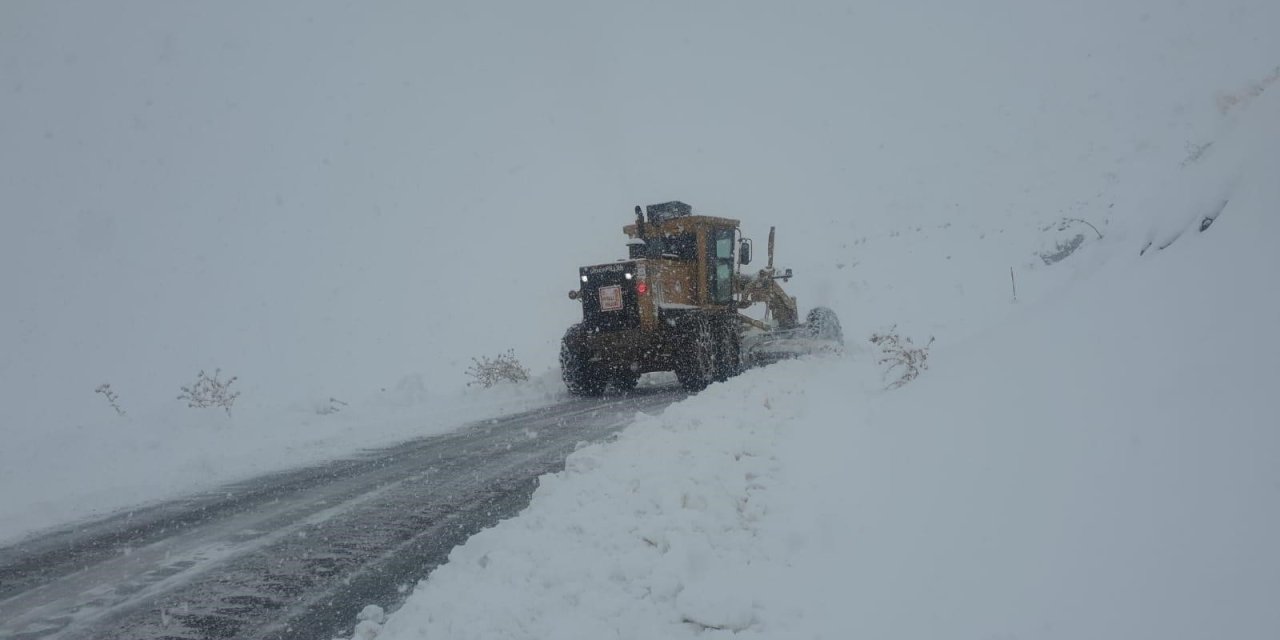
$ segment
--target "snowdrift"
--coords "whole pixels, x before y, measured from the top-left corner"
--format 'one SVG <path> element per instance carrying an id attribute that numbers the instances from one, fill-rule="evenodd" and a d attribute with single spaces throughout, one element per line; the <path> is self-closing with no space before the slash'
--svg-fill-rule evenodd
<path id="1" fill-rule="evenodd" d="M 1277 296 L 1280 183 L 1280 100 L 1273 90 L 1236 117 L 1208 155 L 1149 185 L 1141 208 L 1093 250 L 1073 257 L 1075 277 L 970 340 L 933 347 L 929 373 L 889 393 L 870 349 L 846 357 L 788 362 L 746 374 L 636 423 L 613 441 L 573 453 L 564 472 L 545 477 L 528 510 L 460 546 L 384 625 L 363 621 L 356 636 L 385 640 L 417 638 L 946 637 L 1126 638 L 1273 637 L 1280 632 L 1280 548 L 1280 432 L 1275 427 L 1280 406 L 1280 301 Z"/>

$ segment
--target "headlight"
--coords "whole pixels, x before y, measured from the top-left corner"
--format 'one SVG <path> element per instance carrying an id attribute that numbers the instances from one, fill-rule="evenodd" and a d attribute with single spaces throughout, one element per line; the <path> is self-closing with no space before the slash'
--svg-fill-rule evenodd
<path id="1" fill-rule="evenodd" d="M 631 280 L 633 278 L 633 274 L 631 273 L 625 273 L 625 277 L 627 280 Z"/>
<path id="2" fill-rule="evenodd" d="M 586 275 L 582 275 L 581 277 L 581 281 L 584 283 L 588 282 L 588 276 Z"/>

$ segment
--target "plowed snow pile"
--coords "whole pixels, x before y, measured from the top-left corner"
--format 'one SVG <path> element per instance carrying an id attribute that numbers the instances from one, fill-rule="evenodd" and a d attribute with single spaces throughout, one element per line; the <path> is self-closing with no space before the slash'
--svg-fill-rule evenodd
<path id="1" fill-rule="evenodd" d="M 636 423 L 611 443 L 583 448 L 572 456 L 565 472 L 545 477 L 529 509 L 460 546 L 385 624 L 363 623 L 356 635 L 387 640 L 414 638 L 671 638 L 691 637 L 968 638 L 1265 638 L 1280 635 L 1280 418 L 1280 286 L 1280 215 L 1280 100 L 1264 94 L 1214 146 L 1214 154 L 1150 184 L 1134 215 L 1088 255 L 1080 275 L 968 341 L 932 346 L 929 372 L 899 389 L 888 392 L 875 353 L 856 345 L 845 358 L 793 361 L 749 373 Z"/>

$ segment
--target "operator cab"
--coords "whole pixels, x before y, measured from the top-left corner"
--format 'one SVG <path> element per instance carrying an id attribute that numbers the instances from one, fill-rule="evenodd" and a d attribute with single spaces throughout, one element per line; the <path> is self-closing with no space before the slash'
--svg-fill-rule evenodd
<path id="1" fill-rule="evenodd" d="M 749 248 L 735 256 L 735 242 L 739 237 L 738 220 L 693 214 L 691 206 L 678 200 L 636 208 L 636 222 L 623 230 L 632 239 L 628 245 L 629 259 L 646 261 L 669 275 L 668 279 L 684 283 L 677 286 L 663 288 L 663 302 L 670 304 L 715 305 L 732 305 L 735 292 L 734 281 L 738 263 L 746 264 L 744 258 L 749 258 Z"/>

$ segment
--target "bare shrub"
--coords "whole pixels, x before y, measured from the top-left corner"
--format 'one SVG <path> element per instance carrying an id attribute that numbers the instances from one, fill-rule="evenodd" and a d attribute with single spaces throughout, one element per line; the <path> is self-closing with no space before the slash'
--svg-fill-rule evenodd
<path id="1" fill-rule="evenodd" d="M 472 364 L 465 373 L 473 379 L 467 386 L 479 385 L 485 388 L 489 388 L 501 382 L 521 382 L 529 380 L 529 370 L 521 364 L 515 356 L 513 349 L 508 351 L 493 358 L 486 357 L 472 358 Z"/>
<path id="2" fill-rule="evenodd" d="M 1052 265 L 1065 259 L 1077 250 L 1084 242 L 1085 238 L 1083 234 L 1077 234 L 1065 240 L 1056 241 L 1054 246 L 1037 254 L 1046 265 Z"/>
<path id="3" fill-rule="evenodd" d="M 1218 94 L 1216 102 L 1221 114 L 1226 115 L 1234 109 L 1249 102 L 1263 93 L 1273 84 L 1280 80 L 1280 66 L 1278 66 L 1265 77 L 1258 82 L 1252 83 L 1234 92 L 1223 92 Z"/>
<path id="4" fill-rule="evenodd" d="M 1081 225 L 1089 227 L 1100 241 L 1104 236 L 1101 231 L 1094 225 L 1088 221 L 1081 218 L 1063 217 L 1057 221 L 1042 227 L 1040 231 L 1051 234 L 1050 239 L 1052 243 L 1044 246 L 1037 254 L 1046 265 L 1051 265 L 1061 261 L 1070 256 L 1084 244 L 1086 237 L 1084 233 L 1077 232 Z"/>
<path id="5" fill-rule="evenodd" d="M 1197 144 L 1187 141 L 1186 146 L 1187 155 L 1180 165 L 1184 167 L 1190 164 L 1200 161 L 1211 148 L 1215 142 L 1211 141 Z"/>
<path id="6" fill-rule="evenodd" d="M 903 338 L 898 334 L 895 325 L 884 332 L 874 334 L 869 340 L 880 349 L 880 357 L 876 364 L 889 365 L 882 376 L 887 380 L 897 376 L 885 389 L 896 389 L 917 378 L 921 372 L 927 370 L 928 349 L 935 340 L 932 336 L 924 346 L 916 346 L 910 338 Z"/>
<path id="7" fill-rule="evenodd" d="M 315 407 L 315 413 L 318 415 L 328 415 L 339 412 L 344 407 L 348 406 L 348 403 L 342 401 L 334 397 L 329 397 L 327 403 L 318 403 Z"/>
<path id="8" fill-rule="evenodd" d="M 182 392 L 176 399 L 186 400 L 190 408 L 223 408 L 230 415 L 232 406 L 241 392 L 230 390 L 230 386 L 239 378 L 234 376 L 224 381 L 219 379 L 221 369 L 216 369 L 212 377 L 202 370 L 198 374 L 197 380 L 193 385 L 180 387 Z"/>
<path id="9" fill-rule="evenodd" d="M 95 393 L 103 395 L 113 410 L 120 416 L 125 416 L 126 412 L 120 407 L 118 394 L 113 391 L 109 383 L 104 383 L 95 388 Z"/>

